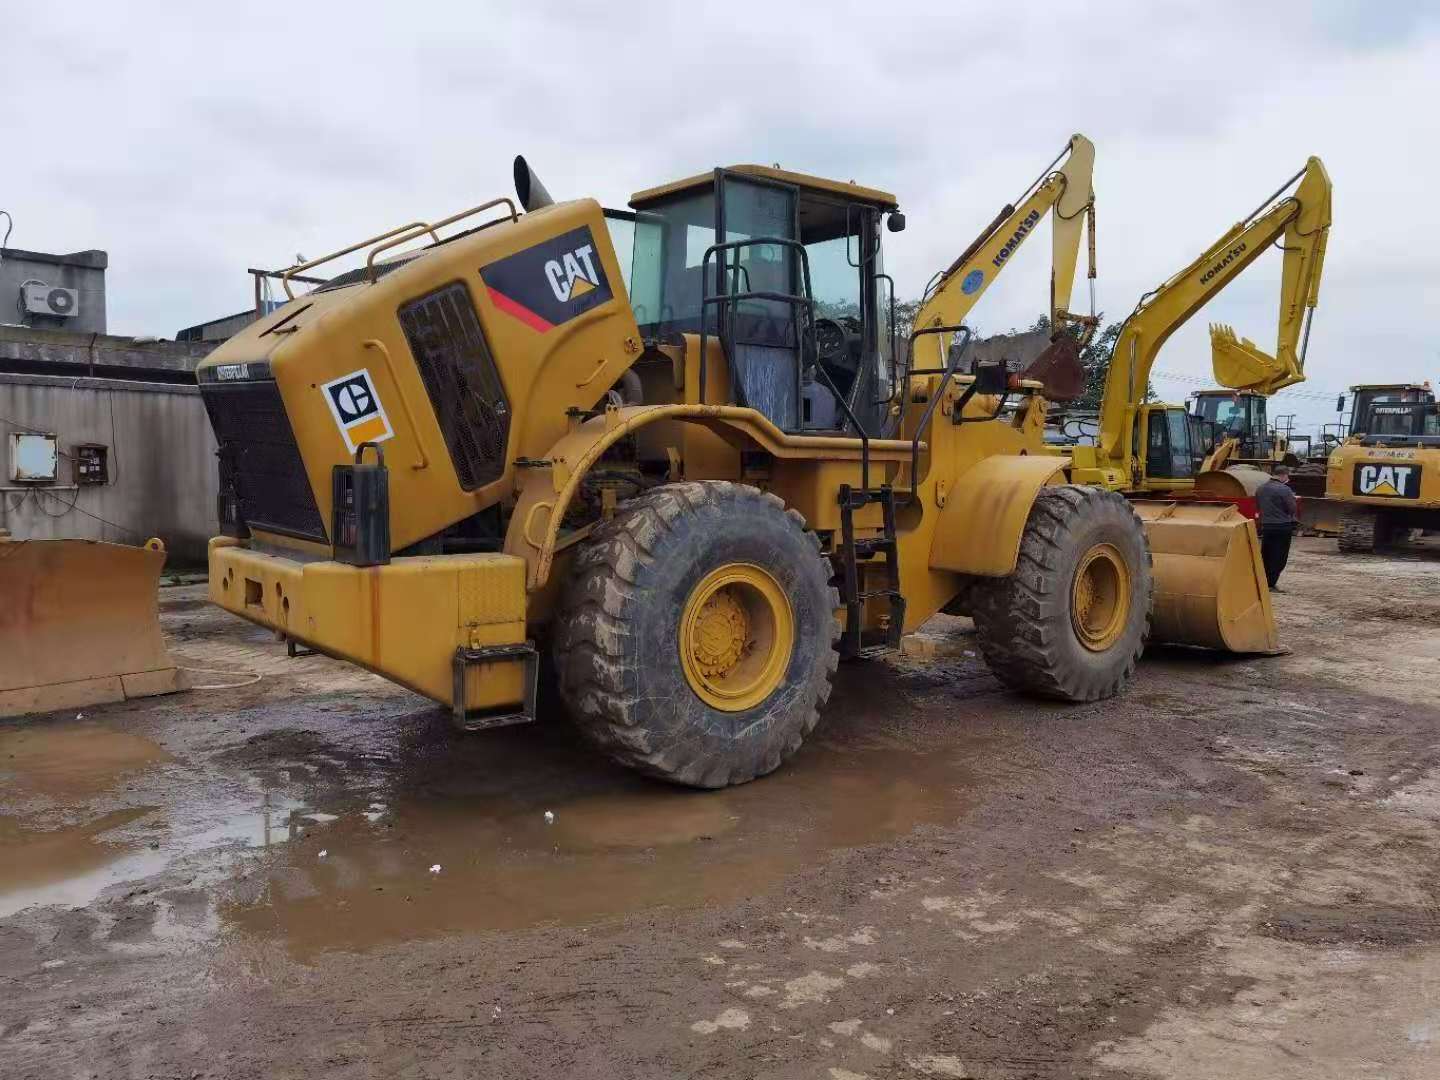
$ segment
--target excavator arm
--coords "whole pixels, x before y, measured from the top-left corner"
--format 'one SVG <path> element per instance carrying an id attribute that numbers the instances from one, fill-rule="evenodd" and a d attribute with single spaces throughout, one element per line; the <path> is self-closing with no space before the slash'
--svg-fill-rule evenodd
<path id="1" fill-rule="evenodd" d="M 1331 212 L 1331 183 L 1320 158 L 1310 157 L 1306 165 L 1246 220 L 1237 223 L 1191 264 L 1144 296 L 1126 321 L 1113 349 L 1100 415 L 1100 451 L 1105 463 L 1130 476 L 1133 464 L 1132 434 L 1140 400 L 1144 395 L 1156 357 L 1168 337 L 1278 240 L 1284 253 L 1277 353 L 1272 357 L 1226 327 L 1212 327 L 1212 355 L 1215 376 L 1222 385 L 1269 394 L 1303 380 L 1303 368 L 1310 318 L 1316 303 Z M 1284 194 L 1298 180 L 1294 193 Z"/>
<path id="2" fill-rule="evenodd" d="M 960 324 L 1048 212 L 1053 212 L 1051 298 L 1050 308 L 1051 328 L 1056 333 L 1076 324 L 1088 335 L 1096 324 L 1093 312 L 1094 246 L 1094 195 L 1092 181 L 1095 146 L 1085 137 L 1077 133 L 1034 183 L 1013 203 L 1007 204 L 962 254 L 945 270 L 936 275 L 927 288 L 913 326 L 916 332 Z M 1091 316 L 1077 316 L 1068 311 L 1077 265 L 1081 233 L 1086 221 L 1089 225 L 1089 276 L 1092 281 Z M 928 334 L 914 338 L 912 366 L 918 370 L 944 367 L 942 334 Z"/>

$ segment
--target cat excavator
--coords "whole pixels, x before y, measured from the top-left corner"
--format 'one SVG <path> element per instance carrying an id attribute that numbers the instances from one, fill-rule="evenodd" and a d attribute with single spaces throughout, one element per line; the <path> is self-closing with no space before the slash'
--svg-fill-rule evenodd
<path id="1" fill-rule="evenodd" d="M 1267 475 L 1256 469 L 1220 467 L 1235 445 L 1223 444 L 1202 465 L 1196 438 L 1197 426 L 1183 405 L 1146 402 L 1145 396 L 1154 362 L 1168 337 L 1274 244 L 1284 252 L 1276 350 L 1273 356 L 1222 324 L 1210 327 L 1215 380 L 1234 391 L 1267 395 L 1304 380 L 1304 358 L 1318 292 L 1331 217 L 1331 182 L 1319 157 L 1311 157 L 1302 169 L 1187 266 L 1143 297 L 1123 325 L 1112 351 L 1094 445 L 1059 448 L 1071 457 L 1070 482 L 1100 486 L 1129 495 L 1146 526 L 1156 564 L 1155 631 L 1163 638 L 1203 642 L 1241 652 L 1274 652 L 1278 644 L 1254 526 L 1240 508 L 1253 509 L 1254 494 Z"/>

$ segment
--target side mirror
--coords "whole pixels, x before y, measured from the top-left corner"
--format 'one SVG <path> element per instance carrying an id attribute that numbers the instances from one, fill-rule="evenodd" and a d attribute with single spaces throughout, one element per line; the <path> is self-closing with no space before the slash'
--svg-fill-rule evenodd
<path id="1" fill-rule="evenodd" d="M 1344 394 L 1340 394 L 1337 398 L 1336 412 L 1343 412 L 1345 408 L 1346 399 Z"/>
<path id="2" fill-rule="evenodd" d="M 896 233 L 904 231 L 906 226 L 906 218 L 903 212 L 897 210 L 889 213 L 886 224 L 889 232 Z"/>
<path id="3" fill-rule="evenodd" d="M 991 361 L 974 364 L 975 392 L 981 395 L 1004 395 L 1008 389 L 1008 366 L 1002 361 Z"/>

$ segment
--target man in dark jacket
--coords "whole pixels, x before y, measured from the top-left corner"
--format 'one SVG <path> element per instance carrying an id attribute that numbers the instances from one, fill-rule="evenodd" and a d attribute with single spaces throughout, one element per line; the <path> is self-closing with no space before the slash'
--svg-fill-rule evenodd
<path id="1" fill-rule="evenodd" d="M 1257 491 L 1256 500 L 1258 509 L 1262 559 L 1270 591 L 1278 591 L 1278 580 L 1286 565 L 1294 532 L 1298 525 L 1298 501 L 1290 486 L 1289 468 L 1278 464 L 1274 469 L 1271 478 Z"/>

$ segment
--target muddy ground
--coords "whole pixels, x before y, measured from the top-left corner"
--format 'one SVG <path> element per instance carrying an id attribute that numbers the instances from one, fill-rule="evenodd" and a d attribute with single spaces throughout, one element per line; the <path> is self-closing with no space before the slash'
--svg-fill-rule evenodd
<path id="1" fill-rule="evenodd" d="M 266 634 L 203 605 L 201 586 L 165 589 L 161 605 L 174 652 L 207 685 L 252 683 L 0 725 L 0 1077 L 35 1077 L 988 1077 L 1437 1077 L 1440 1056 L 1440 544 L 1405 556 L 1340 559 L 1331 541 L 1302 540 L 1275 603 L 1291 656 L 1241 661 L 1157 648 L 1122 699 L 1086 707 L 1037 704 L 1002 691 L 976 658 L 967 620 L 938 618 L 906 657 L 843 666 L 823 728 L 793 763 L 768 780 L 713 795 L 660 787 L 596 761 L 557 719 L 474 737 L 452 737 L 442 713 L 414 696 L 322 657 L 291 658 Z"/>

